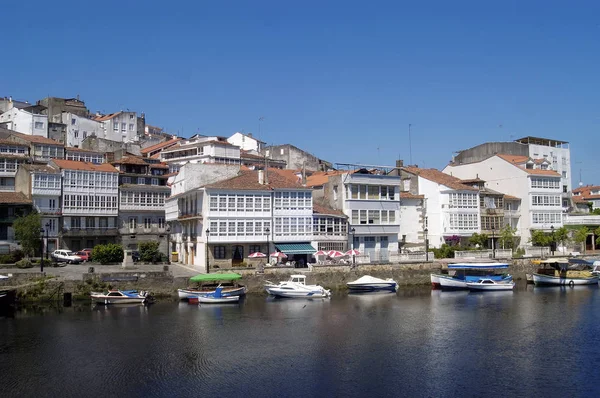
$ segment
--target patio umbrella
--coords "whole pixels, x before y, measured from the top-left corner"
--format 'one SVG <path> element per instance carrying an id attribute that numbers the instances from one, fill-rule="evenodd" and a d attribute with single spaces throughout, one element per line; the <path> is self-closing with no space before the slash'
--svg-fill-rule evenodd
<path id="1" fill-rule="evenodd" d="M 320 250 L 315 253 L 314 254 L 315 258 L 317 256 L 327 256 L 328 254 L 327 252 Z"/>
<path id="2" fill-rule="evenodd" d="M 255 252 L 253 253 L 252 253 L 247 257 L 252 258 L 263 258 L 267 257 L 267 255 L 263 253 L 259 252 Z"/>
<path id="3" fill-rule="evenodd" d="M 347 255 L 343 253 L 338 251 L 331 251 L 327 254 L 332 258 L 337 258 L 346 256 Z"/>
<path id="4" fill-rule="evenodd" d="M 349 250 L 344 254 L 351 256 L 356 256 L 360 255 L 360 252 L 358 250 L 354 249 L 350 250 Z"/>
<path id="5" fill-rule="evenodd" d="M 271 257 L 284 258 L 288 257 L 285 253 L 281 252 L 275 252 L 270 254 Z"/>

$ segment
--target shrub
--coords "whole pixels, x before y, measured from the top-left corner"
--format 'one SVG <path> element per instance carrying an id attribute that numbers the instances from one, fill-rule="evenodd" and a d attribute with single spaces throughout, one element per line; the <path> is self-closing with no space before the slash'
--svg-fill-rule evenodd
<path id="1" fill-rule="evenodd" d="M 33 267 L 33 263 L 28 259 L 22 259 L 18 261 L 17 260 L 16 265 L 17 267 L 23 269 L 27 268 L 31 268 Z"/>
<path id="2" fill-rule="evenodd" d="M 150 262 L 154 263 L 162 261 L 162 254 L 158 251 L 159 243 L 150 241 L 148 242 L 143 242 L 139 244 L 140 261 L 145 262 Z"/>
<path id="3" fill-rule="evenodd" d="M 513 258 L 523 258 L 523 257 L 525 254 L 525 249 L 523 248 L 518 248 L 514 251 L 513 256 Z"/>
<path id="4" fill-rule="evenodd" d="M 24 257 L 23 252 L 20 250 L 16 250 L 14 251 L 13 251 L 8 254 L 0 255 L 0 264 L 11 264 L 15 263 L 20 260 Z"/>
<path id="5" fill-rule="evenodd" d="M 441 259 L 442 258 L 454 258 L 454 253 L 458 248 L 459 247 L 449 245 L 447 244 L 441 244 L 443 245 L 439 248 L 433 248 L 433 253 L 434 251 L 435 258 Z"/>
<path id="6" fill-rule="evenodd" d="M 117 244 L 110 243 L 105 245 L 98 245 L 93 248 L 92 255 L 93 259 L 101 264 L 105 264 L 122 262 L 124 257 L 124 253 L 123 249 L 121 245 Z"/>

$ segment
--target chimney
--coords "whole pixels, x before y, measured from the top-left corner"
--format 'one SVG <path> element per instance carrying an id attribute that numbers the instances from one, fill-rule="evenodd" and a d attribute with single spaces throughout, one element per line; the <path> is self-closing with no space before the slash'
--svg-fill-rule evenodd
<path id="1" fill-rule="evenodd" d="M 264 180 L 264 171 L 262 170 L 258 170 L 258 182 L 260 185 L 264 185 L 265 181 Z"/>
<path id="2" fill-rule="evenodd" d="M 397 160 L 396 163 L 396 167 L 403 167 L 403 160 Z"/>
<path id="3" fill-rule="evenodd" d="M 252 134 L 253 133 L 248 133 L 247 136 L 251 138 L 253 137 Z"/>
<path id="4" fill-rule="evenodd" d="M 302 178 L 301 182 L 303 186 L 306 186 L 306 171 L 305 162 L 303 162 L 302 174 Z"/>

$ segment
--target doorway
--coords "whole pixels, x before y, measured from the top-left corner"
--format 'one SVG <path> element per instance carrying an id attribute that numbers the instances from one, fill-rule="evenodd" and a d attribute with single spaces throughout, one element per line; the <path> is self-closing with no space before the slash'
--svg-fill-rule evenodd
<path id="1" fill-rule="evenodd" d="M 239 245 L 235 245 L 234 247 L 233 245 L 232 256 L 232 266 L 234 266 L 238 265 L 242 263 L 244 259 L 244 251 L 243 246 Z"/>

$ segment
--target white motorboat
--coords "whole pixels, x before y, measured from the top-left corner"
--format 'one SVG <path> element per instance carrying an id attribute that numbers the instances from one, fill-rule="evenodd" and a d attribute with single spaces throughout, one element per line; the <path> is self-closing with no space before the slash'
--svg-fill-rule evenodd
<path id="1" fill-rule="evenodd" d="M 369 292 L 385 290 L 390 291 L 395 291 L 399 288 L 397 282 L 390 278 L 388 279 L 382 279 L 366 275 L 352 282 L 348 282 L 347 286 L 351 291 L 358 292 Z"/>
<path id="2" fill-rule="evenodd" d="M 440 274 L 432 274 L 434 273 L 430 274 L 430 277 L 432 288 L 436 289 L 441 287 L 440 282 L 440 278 Z M 445 276 L 443 275 L 441 275 L 441 276 Z"/>
<path id="3" fill-rule="evenodd" d="M 201 274 L 190 278 L 190 282 L 199 284 L 195 287 L 191 287 L 183 289 L 178 289 L 178 295 L 180 299 L 187 299 L 214 294 L 217 287 L 220 286 L 223 288 L 222 292 L 222 296 L 241 296 L 246 294 L 246 287 L 237 283 L 237 281 L 243 277 L 239 274 L 235 273 L 211 273 L 209 274 Z"/>
<path id="4" fill-rule="evenodd" d="M 454 272 L 454 275 L 436 275 L 442 289 L 468 289 L 467 283 L 473 282 L 477 282 L 483 279 L 489 279 L 498 282 L 508 282 L 512 281 L 512 276 L 507 274 L 495 274 L 493 270 L 506 269 L 509 265 L 506 263 L 459 263 L 455 264 L 449 264 L 448 267 L 449 272 Z"/>
<path id="5" fill-rule="evenodd" d="M 534 284 L 538 286 L 541 285 L 566 285 L 570 286 L 581 285 L 589 285 L 598 284 L 600 278 L 596 275 L 587 277 L 583 276 L 576 277 L 567 275 L 565 276 L 554 276 L 535 273 L 534 272 L 533 277 Z"/>
<path id="6" fill-rule="evenodd" d="M 144 291 L 130 290 L 110 290 L 104 293 L 98 292 L 91 292 L 91 297 L 94 302 L 101 304 L 128 304 L 145 303 L 149 298 L 149 292 Z"/>
<path id="7" fill-rule="evenodd" d="M 277 284 L 270 282 L 265 286 L 266 292 L 276 297 L 297 298 L 326 298 L 331 295 L 330 291 L 319 285 L 306 285 L 306 275 L 291 275 L 288 281 L 283 281 Z"/>
<path id="8" fill-rule="evenodd" d="M 198 296 L 199 303 L 209 304 L 222 303 L 236 303 L 240 301 L 240 296 L 223 296 L 223 288 L 220 286 L 215 289 L 214 293 L 210 293 L 205 295 Z"/>
<path id="9" fill-rule="evenodd" d="M 572 286 L 579 285 L 590 285 L 597 284 L 599 280 L 599 276 L 592 271 L 592 263 L 582 260 L 575 262 L 571 261 L 574 259 L 561 258 L 545 259 L 540 262 L 540 267 L 532 276 L 533 281 L 536 286 L 545 285 L 553 286 L 564 285 Z"/>
<path id="10" fill-rule="evenodd" d="M 500 291 L 513 290 L 515 283 L 512 281 L 501 282 L 485 278 L 487 279 L 481 279 L 476 282 L 466 282 L 467 287 L 471 290 L 484 291 Z"/>

